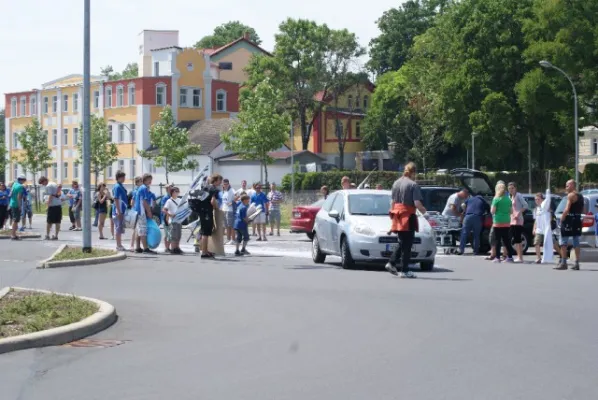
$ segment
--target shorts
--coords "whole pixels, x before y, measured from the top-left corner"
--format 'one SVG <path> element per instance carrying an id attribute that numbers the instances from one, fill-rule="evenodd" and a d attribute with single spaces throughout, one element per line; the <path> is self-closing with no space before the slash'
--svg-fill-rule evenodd
<path id="1" fill-rule="evenodd" d="M 511 224 L 509 233 L 513 244 L 518 244 L 522 243 L 522 240 L 523 226 L 519 225 L 512 225 Z"/>
<path id="2" fill-rule="evenodd" d="M 573 247 L 574 248 L 579 248 L 580 246 L 580 237 L 578 236 L 564 236 L 566 237 L 561 236 L 559 239 L 559 245 L 562 246 L 568 246 L 569 244 L 569 239 L 572 239 Z"/>
<path id="3" fill-rule="evenodd" d="M 233 211 L 228 211 L 224 212 L 224 227 L 227 228 L 232 228 L 234 225 L 235 216 Z"/>
<path id="4" fill-rule="evenodd" d="M 17 207 L 11 207 L 10 210 L 10 217 L 14 220 L 20 220 L 21 216 L 21 209 Z"/>
<path id="5" fill-rule="evenodd" d="M 213 232 L 214 228 L 214 219 L 213 210 L 201 210 L 198 214 L 200 221 L 200 232 L 202 236 L 211 236 Z"/>
<path id="6" fill-rule="evenodd" d="M 249 234 L 248 229 L 249 228 L 245 227 L 241 229 L 235 229 L 236 235 L 236 243 L 248 242 L 249 240 Z"/>
<path id="7" fill-rule="evenodd" d="M 266 220 L 267 220 L 265 212 L 261 212 L 258 216 L 257 215 L 253 221 L 254 223 L 259 224 L 266 224 Z"/>
<path id="8" fill-rule="evenodd" d="M 49 206 L 47 210 L 47 224 L 60 224 L 62 220 L 62 206 Z"/>
<path id="9" fill-rule="evenodd" d="M 543 246 L 545 235 L 543 234 L 535 234 L 534 241 L 534 245 L 537 246 Z"/>
<path id="10" fill-rule="evenodd" d="M 115 234 L 123 234 L 125 233 L 124 214 L 119 215 L 115 215 L 113 216 L 113 220 L 115 232 Z"/>
<path id="11" fill-rule="evenodd" d="M 269 215 L 269 222 L 272 224 L 279 224 L 281 221 L 281 214 L 280 210 L 270 210 Z"/>
<path id="12" fill-rule="evenodd" d="M 147 236 L 147 219 L 145 215 L 141 215 L 137 217 L 136 226 L 137 235 L 141 237 L 143 237 Z"/>
<path id="13" fill-rule="evenodd" d="M 178 242 L 181 240 L 182 232 L 182 224 L 180 223 L 171 223 L 165 228 L 166 233 L 166 237 L 167 241 L 172 242 Z"/>
<path id="14" fill-rule="evenodd" d="M 73 213 L 75 220 L 80 220 L 81 218 L 81 208 L 79 208 L 74 210 L 73 209 Z M 101 213 L 101 211 L 97 211 L 100 213 Z"/>
<path id="15" fill-rule="evenodd" d="M 24 211 L 23 214 L 23 218 L 26 217 L 32 218 L 33 212 L 32 214 L 32 210 L 30 206 L 26 206 Z"/>

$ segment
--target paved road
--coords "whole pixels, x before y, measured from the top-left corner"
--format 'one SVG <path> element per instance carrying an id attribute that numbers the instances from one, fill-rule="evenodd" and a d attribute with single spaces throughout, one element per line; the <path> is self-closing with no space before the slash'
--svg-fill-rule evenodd
<path id="1" fill-rule="evenodd" d="M 309 259 L 275 255 L 208 261 L 192 256 L 137 256 L 118 263 L 90 267 L 38 270 L 32 268 L 35 259 L 53 252 L 41 242 L 0 243 L 3 257 L 20 262 L 0 262 L 1 284 L 44 288 L 98 297 L 115 305 L 120 317 L 118 324 L 94 337 L 129 341 L 113 348 L 45 348 L 0 355 L 0 386 L 3 400 L 68 399 L 248 399 L 265 400 L 374 399 L 595 400 L 598 389 L 598 348 L 597 344 L 598 264 L 586 264 L 581 272 L 555 271 L 544 265 L 494 265 L 473 257 L 440 257 L 437 272 L 419 274 L 419 280 L 403 281 L 374 268 L 351 271 L 341 270 L 336 264 L 314 265 Z"/>

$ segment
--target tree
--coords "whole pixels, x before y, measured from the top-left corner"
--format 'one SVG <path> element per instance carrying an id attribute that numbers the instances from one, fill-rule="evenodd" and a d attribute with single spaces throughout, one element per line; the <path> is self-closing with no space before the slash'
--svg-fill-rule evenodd
<path id="1" fill-rule="evenodd" d="M 138 152 L 143 157 L 155 161 L 156 166 L 165 168 L 166 183 L 169 184 L 169 173 L 184 170 L 192 170 L 198 167 L 198 162 L 195 160 L 188 160 L 189 156 L 200 155 L 200 145 L 190 143 L 187 130 L 183 128 L 177 127 L 170 106 L 166 106 L 160 113 L 160 120 L 151 126 L 150 131 L 150 138 L 151 150 Z"/>
<path id="2" fill-rule="evenodd" d="M 280 106 L 283 101 L 283 93 L 271 84 L 271 79 L 267 78 L 251 90 L 244 90 L 241 102 L 241 110 L 238 115 L 239 121 L 232 127 L 231 131 L 223 135 L 222 139 L 228 149 L 239 154 L 242 159 L 259 161 L 264 169 L 266 182 L 268 182 L 268 171 L 267 166 L 274 161 L 268 154 L 282 147 L 287 139 L 291 120 L 287 114 L 282 112 Z"/>
<path id="3" fill-rule="evenodd" d="M 91 113 L 90 130 L 90 170 L 94 173 L 95 185 L 97 186 L 99 174 L 103 172 L 106 168 L 116 161 L 119 153 L 116 144 L 112 142 L 112 136 L 108 131 L 108 126 L 103 118 Z M 77 142 L 78 153 L 79 155 L 78 162 L 83 164 L 83 137 L 84 133 L 83 126 L 81 123 L 79 130 L 79 139 Z"/>
<path id="4" fill-rule="evenodd" d="M 128 63 L 124 70 L 121 72 L 115 72 L 113 67 L 110 65 L 104 66 L 106 67 L 101 68 L 101 75 L 107 77 L 109 81 L 112 81 L 124 79 L 130 79 L 137 78 L 139 74 L 138 73 L 138 63 Z"/>
<path id="5" fill-rule="evenodd" d="M 255 30 L 255 29 L 243 24 L 239 21 L 231 21 L 216 27 L 211 35 L 205 36 L 196 43 L 193 47 L 200 49 L 221 47 L 242 37 L 248 32 L 251 41 L 260 46 L 262 42 Z"/>

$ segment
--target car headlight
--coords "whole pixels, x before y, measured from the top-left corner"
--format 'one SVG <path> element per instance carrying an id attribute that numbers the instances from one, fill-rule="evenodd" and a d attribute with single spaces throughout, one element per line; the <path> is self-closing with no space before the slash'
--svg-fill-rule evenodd
<path id="1" fill-rule="evenodd" d="M 360 235 L 369 236 L 375 236 L 375 233 L 369 226 L 361 224 L 359 225 L 355 225 L 353 228 L 353 232 Z"/>

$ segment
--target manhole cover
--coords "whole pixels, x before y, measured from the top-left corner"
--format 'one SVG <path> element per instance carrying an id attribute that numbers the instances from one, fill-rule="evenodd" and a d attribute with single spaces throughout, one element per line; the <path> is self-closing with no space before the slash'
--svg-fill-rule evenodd
<path id="1" fill-rule="evenodd" d="M 106 348 L 115 347 L 126 343 L 129 340 L 110 340 L 88 339 L 84 339 L 76 341 L 63 345 L 65 347 L 82 347 L 89 348 L 87 347 Z"/>

